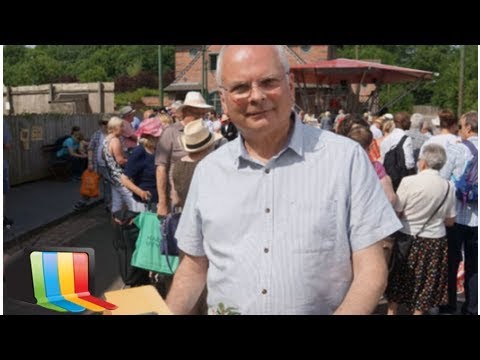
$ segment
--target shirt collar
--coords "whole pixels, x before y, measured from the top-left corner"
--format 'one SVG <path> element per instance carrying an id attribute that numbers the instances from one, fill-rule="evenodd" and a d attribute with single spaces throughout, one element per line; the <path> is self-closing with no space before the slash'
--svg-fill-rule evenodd
<path id="1" fill-rule="evenodd" d="M 439 171 L 438 170 L 430 169 L 426 169 L 418 173 L 423 175 L 434 174 L 439 175 Z"/>
<path id="2" fill-rule="evenodd" d="M 290 149 L 295 152 L 298 156 L 303 157 L 304 153 L 304 139 L 303 134 L 305 125 L 298 118 L 295 112 L 292 112 L 290 118 L 291 122 L 293 122 L 293 127 L 288 140 L 286 147 L 279 152 L 274 158 L 279 157 L 286 149 Z M 245 146 L 243 137 L 241 133 L 239 133 L 238 140 L 239 142 L 235 156 L 237 160 L 236 161 L 238 167 L 240 164 L 241 160 L 253 161 L 249 155 L 247 150 Z"/>

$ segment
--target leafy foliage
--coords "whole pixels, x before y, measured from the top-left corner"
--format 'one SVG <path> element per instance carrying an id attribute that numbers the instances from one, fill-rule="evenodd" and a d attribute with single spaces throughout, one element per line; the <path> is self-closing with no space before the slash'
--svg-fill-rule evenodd
<path id="1" fill-rule="evenodd" d="M 150 91 L 150 95 L 158 95 L 158 45 L 38 45 L 33 48 L 17 45 L 5 45 L 4 50 L 4 84 L 9 86 L 36 85 L 49 83 L 72 82 L 86 82 L 115 81 L 116 99 L 117 106 L 139 101 L 139 94 L 145 92 L 142 88 L 156 89 Z M 164 84 L 168 84 L 174 80 L 175 47 L 171 45 L 164 45 L 162 54 L 163 66 L 163 78 Z M 125 96 L 119 95 L 125 92 Z M 131 93 L 138 89 L 138 92 Z"/>
<path id="2" fill-rule="evenodd" d="M 38 45 L 32 49 L 19 45 L 5 45 L 4 50 L 4 67 L 9 76 L 5 76 L 5 84 L 10 86 L 29 85 L 35 85 L 52 82 L 57 79 L 65 76 L 74 77 L 81 81 L 115 81 L 118 76 L 135 76 L 143 72 L 158 76 L 158 45 Z M 163 55 L 164 73 L 167 74 L 174 68 L 175 48 L 171 45 L 163 45 Z M 31 72 L 37 69 L 44 70 L 47 65 L 52 68 L 43 75 Z M 30 70 L 26 75 L 22 75 L 20 70 Z"/>
<path id="3" fill-rule="evenodd" d="M 217 308 L 216 311 L 216 315 L 241 315 L 237 310 L 236 308 L 232 307 L 224 307 L 226 306 L 222 303 L 219 303 Z"/>
<path id="4" fill-rule="evenodd" d="M 128 92 L 134 91 L 139 88 L 143 88 L 158 89 L 158 77 L 155 73 L 144 71 L 132 76 L 124 75 L 117 77 L 115 84 L 115 88 L 117 92 Z M 158 96 L 158 90 L 157 93 Z"/>
<path id="5" fill-rule="evenodd" d="M 139 88 L 134 91 L 130 92 L 125 92 L 116 94 L 115 99 L 117 106 L 120 107 L 127 105 L 135 105 L 135 108 L 139 109 L 142 108 L 142 98 L 146 96 L 158 96 L 158 90 L 145 88 Z"/>

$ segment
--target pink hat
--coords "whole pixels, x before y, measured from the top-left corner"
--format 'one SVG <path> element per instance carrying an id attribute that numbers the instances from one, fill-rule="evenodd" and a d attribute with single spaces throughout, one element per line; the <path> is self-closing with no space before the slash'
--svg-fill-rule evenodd
<path id="1" fill-rule="evenodd" d="M 144 135 L 150 135 L 155 137 L 159 137 L 161 134 L 163 130 L 163 126 L 161 122 L 156 118 L 150 118 L 143 120 L 140 124 L 138 130 L 137 129 L 136 134 L 138 137 L 142 137 Z"/>

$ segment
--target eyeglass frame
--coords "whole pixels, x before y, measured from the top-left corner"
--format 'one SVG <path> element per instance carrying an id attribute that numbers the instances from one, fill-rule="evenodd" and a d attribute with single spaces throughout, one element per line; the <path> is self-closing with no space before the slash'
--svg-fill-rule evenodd
<path id="1" fill-rule="evenodd" d="M 284 75 L 287 80 L 291 72 L 285 72 L 282 76 L 282 78 L 278 78 L 274 76 L 267 76 L 259 81 L 255 81 L 247 83 L 240 82 L 231 86 L 228 88 L 222 85 L 218 87 L 222 89 L 229 93 L 233 97 L 238 99 L 236 100 L 245 100 L 251 96 L 253 88 L 253 84 L 264 94 L 269 93 L 275 90 L 280 87 Z M 263 82 L 265 81 L 278 81 L 279 83 L 278 85 L 270 89 L 266 89 L 266 85 L 259 85 L 258 82 Z M 247 85 L 250 87 L 246 90 L 245 94 L 239 95 L 240 94 L 235 95 L 232 91 L 234 91 L 236 87 Z"/>

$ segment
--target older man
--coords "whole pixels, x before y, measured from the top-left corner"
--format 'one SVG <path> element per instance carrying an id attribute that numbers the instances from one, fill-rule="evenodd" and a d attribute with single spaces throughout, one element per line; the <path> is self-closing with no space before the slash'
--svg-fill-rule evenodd
<path id="1" fill-rule="evenodd" d="M 217 150 L 202 161 L 196 169 L 176 236 L 180 247 L 186 254 L 177 271 L 166 303 L 174 313 L 183 314 L 192 309 L 207 280 L 209 313 L 217 313 L 228 307 L 244 314 L 368 314 L 374 310 L 385 287 L 387 275 L 381 240 L 401 227 L 384 193 L 365 152 L 358 144 L 329 132 L 306 126 L 295 119 L 292 109 L 294 101 L 294 82 L 289 73 L 288 58 L 281 46 L 232 45 L 221 49 L 217 67 L 217 81 L 222 89 L 221 98 L 223 110 L 240 131 L 240 137 Z"/>
<path id="2" fill-rule="evenodd" d="M 172 125 L 167 127 L 162 134 L 157 145 L 155 157 L 157 189 L 158 193 L 158 201 L 157 212 L 159 216 L 163 217 L 167 216 L 170 211 L 172 200 L 170 174 L 171 164 L 187 155 L 179 139 L 183 132 L 184 127 L 192 121 L 202 117 L 209 111 L 214 108 L 207 104 L 202 96 L 199 92 L 189 92 L 186 96 L 184 103 L 177 107 L 176 116 L 180 116 L 180 120 Z"/>
<path id="3" fill-rule="evenodd" d="M 421 147 L 425 142 L 429 140 L 429 137 L 422 133 L 421 130 L 424 124 L 424 116 L 418 113 L 414 113 L 410 119 L 411 125 L 409 130 L 404 133 L 412 139 L 412 145 L 414 161 L 417 162 L 419 157 Z"/>

